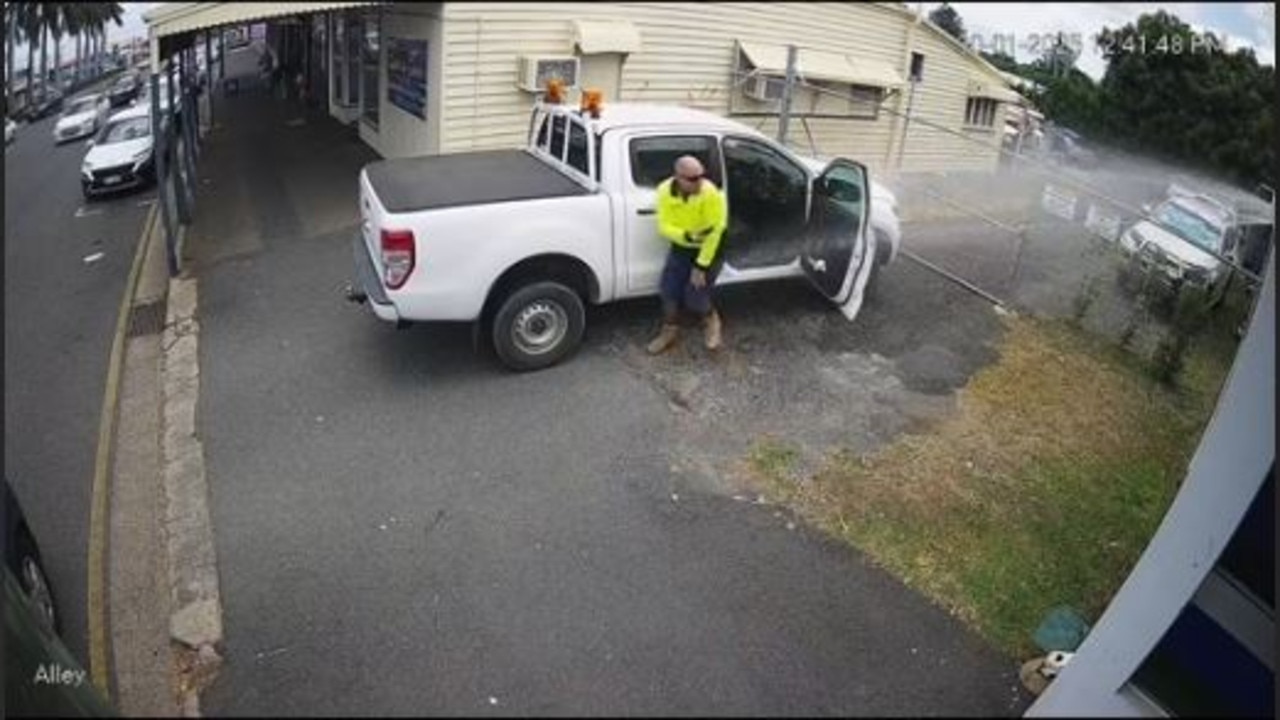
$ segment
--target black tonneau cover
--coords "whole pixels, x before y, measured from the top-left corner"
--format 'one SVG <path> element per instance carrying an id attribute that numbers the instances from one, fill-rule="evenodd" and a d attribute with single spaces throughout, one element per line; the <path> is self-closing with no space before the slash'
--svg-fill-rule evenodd
<path id="1" fill-rule="evenodd" d="M 399 213 L 449 207 L 588 194 L 587 189 L 523 150 L 499 150 L 376 161 L 366 166 L 365 170 L 378 199 L 389 213 Z"/>

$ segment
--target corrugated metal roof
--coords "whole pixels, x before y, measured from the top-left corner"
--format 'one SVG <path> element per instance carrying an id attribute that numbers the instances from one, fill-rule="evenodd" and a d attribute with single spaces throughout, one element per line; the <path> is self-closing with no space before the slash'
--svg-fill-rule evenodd
<path id="1" fill-rule="evenodd" d="M 372 2 L 227 2 L 223 3 L 166 3 L 143 14 L 152 38 L 160 38 L 219 26 L 234 25 L 291 15 L 337 10 L 349 7 L 378 5 L 384 3 Z"/>

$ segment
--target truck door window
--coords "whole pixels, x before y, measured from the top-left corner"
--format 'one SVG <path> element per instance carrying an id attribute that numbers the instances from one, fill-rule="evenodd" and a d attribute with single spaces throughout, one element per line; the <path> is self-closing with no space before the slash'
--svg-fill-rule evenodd
<path id="1" fill-rule="evenodd" d="M 566 130 L 565 125 L 568 119 L 566 116 L 552 117 L 552 126 L 550 142 L 550 153 L 554 158 L 563 162 L 565 156 L 566 136 Z"/>
<path id="2" fill-rule="evenodd" d="M 719 160 L 715 138 L 708 136 L 656 136 L 630 140 L 631 171 L 633 183 L 638 187 L 654 187 L 673 175 L 675 160 L 684 155 L 692 155 L 700 160 L 708 178 L 718 186 L 722 186 Z"/>
<path id="3" fill-rule="evenodd" d="M 588 142 L 586 129 L 582 124 L 570 121 L 569 126 L 567 164 L 585 176 L 590 177 L 588 162 Z"/>

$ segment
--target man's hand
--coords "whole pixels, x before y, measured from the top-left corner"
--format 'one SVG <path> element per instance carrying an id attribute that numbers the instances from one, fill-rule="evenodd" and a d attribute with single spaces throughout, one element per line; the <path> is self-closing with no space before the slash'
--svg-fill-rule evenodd
<path id="1" fill-rule="evenodd" d="M 691 272 L 690 281 L 693 287 L 699 289 L 703 289 L 706 285 L 706 275 L 704 271 L 695 267 Z"/>

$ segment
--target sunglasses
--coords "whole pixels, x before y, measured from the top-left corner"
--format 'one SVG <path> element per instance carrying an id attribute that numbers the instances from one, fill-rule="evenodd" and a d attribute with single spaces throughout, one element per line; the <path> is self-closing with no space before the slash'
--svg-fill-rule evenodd
<path id="1" fill-rule="evenodd" d="M 676 175 L 679 180 L 690 183 L 697 182 L 703 179 L 704 175 L 689 176 Z"/>

